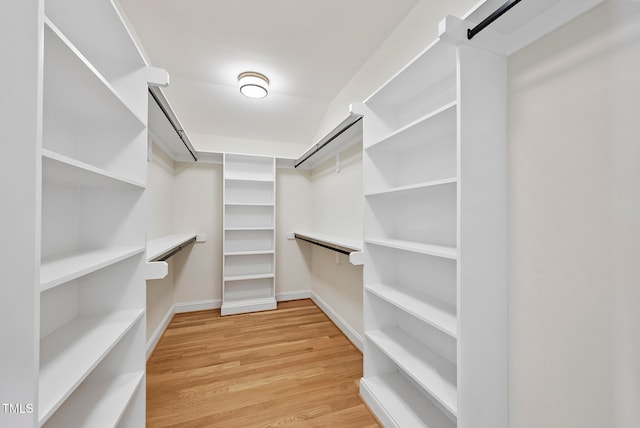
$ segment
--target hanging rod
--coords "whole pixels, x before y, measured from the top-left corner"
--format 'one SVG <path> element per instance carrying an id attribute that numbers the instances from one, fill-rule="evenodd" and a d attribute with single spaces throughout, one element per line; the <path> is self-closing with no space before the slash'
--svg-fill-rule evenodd
<path id="1" fill-rule="evenodd" d="M 298 239 L 311 243 L 324 248 L 329 249 L 342 254 L 349 255 L 354 251 L 349 251 L 336 246 L 334 246 L 328 245 L 322 242 L 304 237 L 297 234 L 296 233 L 295 238 Z"/>
<path id="2" fill-rule="evenodd" d="M 194 160 L 197 161 L 198 159 L 196 155 L 195 150 L 189 141 L 177 118 L 170 110 L 169 106 L 161 92 L 157 88 L 158 94 L 149 86 L 149 92 L 171 125 L 186 148 Z M 162 101 L 159 99 L 162 98 Z"/>
<path id="3" fill-rule="evenodd" d="M 153 260 L 154 261 L 165 261 L 182 250 L 183 249 L 192 244 L 196 242 L 196 237 L 194 237 L 186 241 L 175 247 L 168 252 Z"/>
<path id="4" fill-rule="evenodd" d="M 505 3 L 490 15 L 473 28 L 467 30 L 467 36 L 468 40 L 470 40 L 481 31 L 492 23 L 509 10 L 514 6 L 522 0 L 510 0 Z"/>
<path id="5" fill-rule="evenodd" d="M 294 168 L 297 168 L 332 142 L 363 118 L 361 115 L 357 115 L 352 113 L 318 143 L 313 146 L 299 158 L 295 161 Z"/>

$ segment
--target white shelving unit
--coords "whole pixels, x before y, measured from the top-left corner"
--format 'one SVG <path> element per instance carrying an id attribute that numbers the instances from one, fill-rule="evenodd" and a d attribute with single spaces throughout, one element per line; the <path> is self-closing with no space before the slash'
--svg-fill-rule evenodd
<path id="1" fill-rule="evenodd" d="M 364 234 L 364 313 L 365 319 L 364 376 L 361 382 L 361 394 L 385 426 L 503 428 L 507 426 L 506 241 L 506 58 L 461 44 L 451 44 L 438 40 L 364 102 L 351 108 L 363 116 L 363 162 L 365 205 Z"/>
<path id="2" fill-rule="evenodd" d="M 31 258 L 35 273 L 33 288 L 24 276 L 8 278 L 33 293 L 30 304 L 20 303 L 22 312 L 30 314 L 35 334 L 23 336 L 12 345 L 25 361 L 33 361 L 32 379 L 23 378 L 18 389 L 28 392 L 33 409 L 32 415 L 0 416 L 1 426 L 89 427 L 102 426 L 140 427 L 145 425 L 145 327 L 147 112 L 147 84 L 167 84 L 167 73 L 147 66 L 113 2 L 109 0 L 46 0 L 27 2 L 33 5 L 33 23 L 19 22 L 16 27 L 27 26 L 38 37 L 40 44 L 28 46 L 20 38 L 15 41 L 25 57 L 37 58 L 32 65 L 40 70 L 28 84 L 37 89 L 35 108 L 28 113 L 35 117 L 36 138 L 17 142 L 37 160 L 35 171 L 25 167 L 31 176 L 15 177 L 35 184 L 23 194 L 24 199 L 35 200 L 34 253 Z M 7 14 L 26 21 L 27 14 L 18 14 L 18 6 L 10 5 Z M 32 355 L 18 350 L 20 341 L 30 341 Z M 3 325 L 20 320 L 3 318 Z M 18 237 L 25 231 L 15 230 Z"/>
<path id="3" fill-rule="evenodd" d="M 223 282 L 221 314 L 226 315 L 256 311 L 275 309 L 277 304 L 275 297 L 275 158 L 224 153 L 224 164 L 223 263 Z"/>

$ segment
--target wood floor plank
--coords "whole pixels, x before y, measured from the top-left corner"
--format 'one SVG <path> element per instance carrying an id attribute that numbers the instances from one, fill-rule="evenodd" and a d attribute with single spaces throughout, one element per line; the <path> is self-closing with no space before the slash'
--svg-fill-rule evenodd
<path id="1" fill-rule="evenodd" d="M 278 310 L 221 317 L 219 310 L 195 312 L 175 315 L 147 363 L 147 428 L 193 427 L 210 427 L 228 428 L 293 426 L 298 427 L 380 427 L 358 395 L 358 382 L 362 375 L 362 355 L 310 299 L 278 303 Z"/>

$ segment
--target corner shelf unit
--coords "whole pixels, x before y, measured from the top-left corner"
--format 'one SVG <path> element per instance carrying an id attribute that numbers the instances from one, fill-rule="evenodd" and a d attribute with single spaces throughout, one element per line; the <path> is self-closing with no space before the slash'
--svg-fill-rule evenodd
<path id="1" fill-rule="evenodd" d="M 105 426 L 138 427 L 145 424 L 145 287 L 147 124 L 147 88 L 150 80 L 163 79 L 161 70 L 154 74 L 146 64 L 113 2 L 106 0 L 45 0 L 38 12 L 39 32 L 42 44 L 38 48 L 42 75 L 32 84 L 38 88 L 38 115 L 42 115 L 42 132 L 33 145 L 33 152 L 38 156 L 36 198 L 38 228 L 36 238 L 39 253 L 35 254 L 37 279 L 33 307 L 22 309 L 35 315 L 34 382 L 23 378 L 23 385 L 33 384 L 33 421 L 17 425 L 53 427 L 82 427 Z"/>
<path id="2" fill-rule="evenodd" d="M 504 57 L 461 44 L 456 45 L 437 40 L 362 104 L 354 104 L 351 109 L 363 116 L 363 165 L 365 202 L 364 225 L 364 375 L 360 385 L 362 396 L 385 426 L 488 428 L 507 428 L 506 263 L 506 62 Z"/>
<path id="3" fill-rule="evenodd" d="M 229 154 L 223 154 L 224 176 L 223 198 L 224 202 L 223 219 L 223 283 L 221 314 L 226 315 L 265 310 L 276 309 L 275 293 L 275 158 L 269 157 Z"/>

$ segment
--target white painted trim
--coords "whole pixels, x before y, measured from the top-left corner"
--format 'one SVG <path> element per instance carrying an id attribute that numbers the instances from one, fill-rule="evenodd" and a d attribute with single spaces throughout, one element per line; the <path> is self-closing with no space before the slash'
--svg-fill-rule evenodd
<path id="1" fill-rule="evenodd" d="M 304 299 L 308 299 L 312 297 L 311 294 L 312 294 L 310 290 L 303 291 L 295 291 L 279 293 L 276 294 L 276 299 L 278 302 L 285 301 L 290 301 Z"/>
<path id="2" fill-rule="evenodd" d="M 359 388 L 360 396 L 378 420 L 386 427 L 391 427 L 398 428 L 399 426 L 383 404 L 380 401 L 370 388 L 365 378 L 362 378 L 359 383 L 360 389 Z"/>
<path id="3" fill-rule="evenodd" d="M 210 300 L 205 300 L 188 302 L 174 303 L 175 313 L 182 313 L 199 311 L 204 310 L 219 309 L 221 306 L 221 299 L 208 299 Z"/>
<path id="4" fill-rule="evenodd" d="M 172 318 L 175 313 L 175 304 L 169 308 L 169 309 L 156 329 L 148 341 L 146 345 L 146 360 L 148 360 L 159 341 L 169 324 Z"/>
<path id="5" fill-rule="evenodd" d="M 363 337 L 354 329 L 328 305 L 325 301 L 312 291 L 311 294 L 311 299 L 331 320 L 360 351 L 363 352 Z"/>

